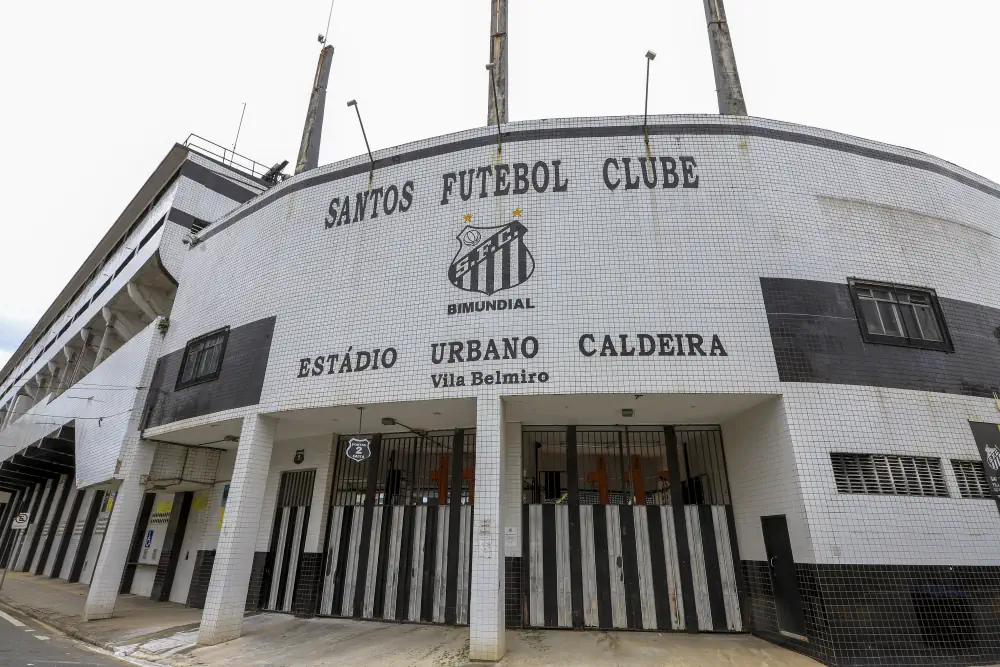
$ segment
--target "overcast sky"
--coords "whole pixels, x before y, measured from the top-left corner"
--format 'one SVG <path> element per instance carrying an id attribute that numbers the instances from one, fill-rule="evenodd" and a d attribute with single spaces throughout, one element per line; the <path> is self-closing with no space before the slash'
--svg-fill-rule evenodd
<path id="1" fill-rule="evenodd" d="M 227 146 L 233 143 L 243 101 L 247 107 L 237 151 L 264 163 L 295 158 L 319 48 L 315 35 L 326 27 L 329 0 L 175 0 L 169 1 L 7 2 L 0 28 L 0 126 L 3 138 L 0 185 L 4 206 L 0 252 L 0 364 L 11 354 L 172 145 L 193 132 Z M 996 0 L 810 0 L 725 0 L 746 99 L 751 115 L 817 126 L 929 152 L 1000 181 L 996 35 L 1000 6 Z M 650 82 L 650 113 L 715 113 L 717 106 L 701 0 L 509 0 L 509 120 L 642 113 L 646 49 L 657 51 Z M 335 46 L 320 164 L 364 153 L 360 130 L 345 101 L 358 99 L 373 150 L 486 124 L 489 0 L 335 0 L 329 43 Z"/>

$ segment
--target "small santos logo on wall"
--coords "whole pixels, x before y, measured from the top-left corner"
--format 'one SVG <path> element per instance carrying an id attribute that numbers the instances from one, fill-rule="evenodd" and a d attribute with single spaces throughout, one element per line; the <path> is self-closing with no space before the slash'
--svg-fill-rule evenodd
<path id="1" fill-rule="evenodd" d="M 990 468 L 995 471 L 1000 471 L 1000 449 L 994 446 L 988 445 L 985 448 L 986 461 Z"/>

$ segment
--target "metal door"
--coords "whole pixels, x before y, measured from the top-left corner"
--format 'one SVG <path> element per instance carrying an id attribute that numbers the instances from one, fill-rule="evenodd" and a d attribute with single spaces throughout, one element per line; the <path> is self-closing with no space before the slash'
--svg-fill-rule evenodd
<path id="1" fill-rule="evenodd" d="M 295 588 L 307 531 L 315 476 L 315 469 L 282 473 L 278 492 L 276 513 L 272 529 L 270 545 L 263 576 L 264 585 L 261 592 L 264 608 L 272 611 L 291 612 L 295 594 Z"/>
<path id="2" fill-rule="evenodd" d="M 552 427 L 523 431 L 524 495 L 523 538 L 521 567 L 523 625 L 545 627 L 733 632 L 743 630 L 737 552 L 720 434 L 718 428 L 676 429 L 672 427 L 620 428 Z"/>
<path id="3" fill-rule="evenodd" d="M 805 634 L 804 616 L 785 515 L 761 517 L 762 528 L 774 596 L 778 627 L 782 633 L 804 638 Z"/>
<path id="4" fill-rule="evenodd" d="M 475 491 L 475 434 L 461 429 L 445 433 L 353 436 L 341 438 L 334 471 L 324 562 L 324 578 L 319 611 L 321 615 L 460 625 L 468 624 L 471 570 L 472 517 Z M 348 456 L 351 441 L 367 441 L 371 457 L 359 462 Z"/>

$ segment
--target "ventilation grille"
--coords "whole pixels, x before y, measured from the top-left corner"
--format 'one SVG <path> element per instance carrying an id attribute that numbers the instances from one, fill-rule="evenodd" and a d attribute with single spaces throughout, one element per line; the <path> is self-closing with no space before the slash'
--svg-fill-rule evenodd
<path id="1" fill-rule="evenodd" d="M 277 502 L 278 507 L 310 506 L 311 502 L 315 475 L 315 470 L 305 470 L 307 471 L 286 472 L 282 473 Z"/>
<path id="2" fill-rule="evenodd" d="M 190 228 L 190 234 L 197 234 L 211 224 L 206 221 L 199 219 L 195 218 L 192 222 Z"/>
<path id="3" fill-rule="evenodd" d="M 961 498 L 990 498 L 991 496 L 988 483 L 984 471 L 984 467 L 981 461 L 967 460 L 952 460 L 951 462 L 956 478 Z"/>
<path id="4" fill-rule="evenodd" d="M 940 458 L 872 454 L 830 453 L 838 492 L 845 493 L 948 497 L 947 488 L 943 478 Z"/>

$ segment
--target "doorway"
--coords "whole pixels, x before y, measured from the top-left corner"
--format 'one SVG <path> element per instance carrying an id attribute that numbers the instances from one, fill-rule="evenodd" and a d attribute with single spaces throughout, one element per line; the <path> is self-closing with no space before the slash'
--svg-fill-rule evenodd
<path id="1" fill-rule="evenodd" d="M 804 616 L 785 515 L 761 517 L 763 534 L 774 596 L 778 629 L 783 634 L 806 641 Z"/>
<path id="2" fill-rule="evenodd" d="M 744 629 L 739 563 L 721 433 L 717 427 L 562 427 L 526 427 L 522 432 L 524 478 L 523 482 L 522 623 L 529 627 L 618 629 L 702 632 L 740 632 Z"/>

